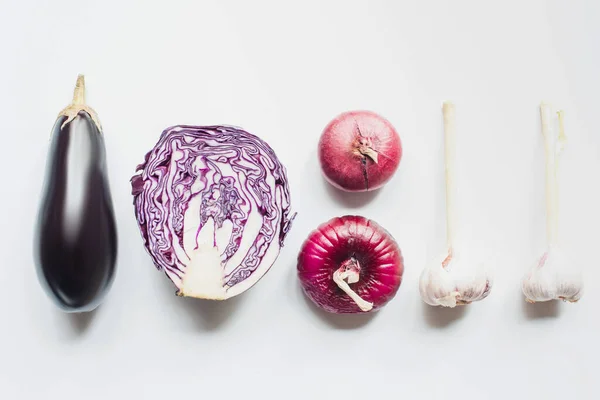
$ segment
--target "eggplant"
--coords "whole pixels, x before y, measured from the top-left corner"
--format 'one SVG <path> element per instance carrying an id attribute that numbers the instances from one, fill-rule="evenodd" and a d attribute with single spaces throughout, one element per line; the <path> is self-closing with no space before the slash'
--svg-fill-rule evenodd
<path id="1" fill-rule="evenodd" d="M 47 294 L 60 309 L 66 312 L 90 312 L 100 305 L 112 286 L 115 274 L 117 254 L 117 230 L 107 170 L 106 150 L 101 126 L 95 111 L 85 104 L 85 83 L 83 75 L 78 75 L 72 103 L 60 112 L 53 128 L 49 148 L 37 223 L 34 249 L 37 275 L 42 286 Z"/>

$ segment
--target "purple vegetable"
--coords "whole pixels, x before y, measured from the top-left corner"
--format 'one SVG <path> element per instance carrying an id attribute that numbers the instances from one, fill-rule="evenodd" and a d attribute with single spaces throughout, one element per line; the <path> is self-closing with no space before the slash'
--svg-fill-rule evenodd
<path id="1" fill-rule="evenodd" d="M 91 311 L 101 303 L 113 283 L 117 253 L 117 233 L 106 167 L 105 147 L 101 129 L 96 113 L 84 101 L 84 77 L 79 75 L 74 94 L 73 102 L 60 113 L 53 129 L 48 156 L 46 174 L 39 212 L 34 252 L 39 280 L 48 294 L 61 309 L 68 312 L 78 312 Z"/>
<path id="2" fill-rule="evenodd" d="M 322 224 L 307 237 L 299 253 L 297 266 L 298 276 L 305 293 L 316 305 L 329 312 L 338 314 L 370 312 L 375 311 L 385 306 L 396 294 L 400 286 L 404 270 L 404 263 L 401 251 L 393 237 L 377 223 L 361 216 L 346 215 L 332 219 Z"/>
<path id="3" fill-rule="evenodd" d="M 270 268 L 278 256 L 295 215 L 291 215 L 289 187 L 285 169 L 269 146 L 259 138 L 238 128 L 227 126 L 174 126 L 165 130 L 152 150 L 146 154 L 145 161 L 138 166 L 131 182 L 137 221 L 145 247 L 157 268 L 165 273 L 178 289 L 177 295 L 204 299 L 223 300 L 238 295 L 253 286 Z"/>
<path id="4" fill-rule="evenodd" d="M 384 186 L 392 178 L 399 166 L 403 152 L 403 147 L 399 135 L 390 122 L 383 117 L 371 111 L 348 111 L 337 116 L 326 126 L 319 140 L 318 153 L 321 169 L 326 180 L 336 188 L 349 192 L 359 192 L 375 190 Z"/>

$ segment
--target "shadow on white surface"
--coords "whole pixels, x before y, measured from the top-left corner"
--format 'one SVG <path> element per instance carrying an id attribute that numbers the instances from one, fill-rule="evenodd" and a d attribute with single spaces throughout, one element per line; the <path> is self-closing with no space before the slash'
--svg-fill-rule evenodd
<path id="1" fill-rule="evenodd" d="M 91 311 L 87 312 L 77 313 L 67 313 L 66 317 L 69 321 L 72 332 L 77 336 L 81 336 L 85 334 L 91 325 L 93 321 L 100 306 L 95 309 Z"/>
<path id="2" fill-rule="evenodd" d="M 302 293 L 304 301 L 315 316 L 322 322 L 333 328 L 340 329 L 356 329 L 364 326 L 375 317 L 378 312 L 374 312 L 357 314 L 335 314 L 327 312 L 315 305 L 307 296 Z"/>
<path id="3" fill-rule="evenodd" d="M 159 285 L 164 287 L 164 292 L 163 294 L 168 302 L 175 308 L 184 310 L 198 327 L 198 329 L 209 331 L 217 330 L 231 318 L 236 313 L 248 292 L 243 293 L 227 300 L 211 300 L 188 297 L 180 297 L 176 295 L 177 290 L 171 281 L 162 274 L 157 274 L 157 281 Z"/>
<path id="4" fill-rule="evenodd" d="M 323 185 L 324 185 L 329 196 L 334 199 L 337 203 L 345 207 L 352 208 L 360 208 L 366 205 L 375 199 L 385 187 L 376 190 L 365 192 L 346 192 L 336 188 L 325 180 L 324 176 L 320 178 Z"/>
<path id="5" fill-rule="evenodd" d="M 555 318 L 559 316 L 559 301 L 552 301 L 536 303 L 535 304 L 529 303 L 523 300 L 522 303 L 522 308 L 526 318 L 530 320 L 539 319 L 551 318 Z"/>
<path id="6" fill-rule="evenodd" d="M 423 315 L 428 325 L 433 328 L 441 329 L 447 327 L 463 318 L 466 312 L 466 306 L 458 306 L 454 308 L 450 308 L 438 306 L 431 306 L 423 302 L 421 302 L 423 309 Z"/>
<path id="7" fill-rule="evenodd" d="M 200 329 L 211 331 L 217 330 L 235 314 L 243 300 L 246 293 L 243 293 L 232 298 L 223 301 L 215 300 L 210 300 L 191 298 L 176 298 L 180 305 L 184 309 L 189 313 L 190 317 L 194 319 Z"/>

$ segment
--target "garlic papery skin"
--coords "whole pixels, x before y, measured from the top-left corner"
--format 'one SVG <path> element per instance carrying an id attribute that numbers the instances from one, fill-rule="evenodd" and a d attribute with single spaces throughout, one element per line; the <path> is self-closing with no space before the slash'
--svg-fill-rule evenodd
<path id="1" fill-rule="evenodd" d="M 561 110 L 554 114 L 550 105 L 542 103 L 540 107 L 541 126 L 545 144 L 546 174 L 546 232 L 547 248 L 538 261 L 522 279 L 522 291 L 527 302 L 531 303 L 559 300 L 575 303 L 581 298 L 583 291 L 583 279 L 581 271 L 560 245 L 558 223 L 559 218 L 558 161 L 560 155 L 566 144 L 566 138 L 564 130 L 564 114 Z"/>
<path id="2" fill-rule="evenodd" d="M 432 306 L 440 306 L 453 308 L 459 305 L 465 305 L 482 300 L 489 295 L 492 285 L 491 274 L 481 265 L 469 262 L 461 258 L 456 252 L 452 250 L 442 255 L 424 269 L 420 277 L 419 288 L 421 297 L 424 302 Z"/>
<path id="3" fill-rule="evenodd" d="M 465 254 L 457 251 L 457 249 L 465 249 L 464 245 L 455 246 L 456 210 L 454 203 L 455 195 L 454 175 L 455 159 L 454 153 L 456 132 L 455 115 L 455 105 L 446 101 L 443 106 L 445 161 L 446 217 L 446 230 L 447 252 L 439 256 L 425 267 L 421 274 L 419 281 L 419 289 L 422 300 L 429 305 L 453 308 L 459 305 L 465 305 L 485 299 L 490 293 L 492 286 L 492 273 L 482 264 L 472 259 L 465 258 Z"/>
<path id="4" fill-rule="evenodd" d="M 566 254 L 562 250 L 557 247 L 551 247 L 541 257 L 538 262 L 524 278 L 522 282 L 522 290 L 525 296 L 526 301 L 530 303 L 542 302 L 554 300 L 562 300 L 566 302 L 576 302 L 581 298 L 583 291 L 583 280 L 581 272 L 573 266 L 573 264 Z"/>

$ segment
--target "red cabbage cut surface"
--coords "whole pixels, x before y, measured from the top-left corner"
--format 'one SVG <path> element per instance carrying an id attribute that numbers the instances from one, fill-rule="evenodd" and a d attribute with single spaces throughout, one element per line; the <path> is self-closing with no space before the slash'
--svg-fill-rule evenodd
<path id="1" fill-rule="evenodd" d="M 269 145 L 254 135 L 235 127 L 225 126 L 191 126 L 179 125 L 164 130 L 158 142 L 137 168 L 131 182 L 137 221 L 145 247 L 159 270 L 164 271 L 178 289 L 177 295 L 209 299 L 222 300 L 238 295 L 253 286 L 270 268 L 278 256 L 295 215 L 291 215 L 289 187 L 285 169 Z"/>

